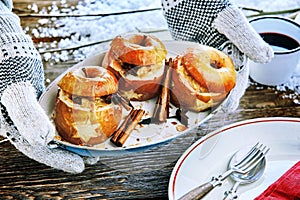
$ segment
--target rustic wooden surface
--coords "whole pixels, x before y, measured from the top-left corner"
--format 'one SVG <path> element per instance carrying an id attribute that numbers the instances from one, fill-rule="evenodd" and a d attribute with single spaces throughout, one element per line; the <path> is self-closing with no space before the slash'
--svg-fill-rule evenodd
<path id="1" fill-rule="evenodd" d="M 179 138 L 167 145 L 160 146 L 155 149 L 141 153 L 111 158 L 112 157 L 103 157 L 100 162 L 94 165 L 87 165 L 86 169 L 83 173 L 75 175 L 65 173 L 61 171 L 53 169 L 29 159 L 14 148 L 9 142 L 0 143 L 0 199 L 115 199 L 167 199 L 168 185 L 171 172 L 178 158 L 192 142 L 211 131 L 224 125 L 243 120 L 261 117 L 272 117 L 277 116 L 300 117 L 300 108 L 299 104 L 295 103 L 300 97 L 292 91 L 288 92 L 279 91 L 275 88 L 257 85 L 253 83 L 247 90 L 240 103 L 239 107 L 234 113 L 226 114 L 218 114 L 206 123 L 193 130 L 188 134 Z M 61 61 L 49 64 L 49 61 L 45 61 L 45 74 L 48 84 L 63 71 L 77 62 L 71 59 L 63 62 Z M 39 8 L 47 7 L 53 4 L 53 1 L 26 1 L 19 0 L 14 2 L 15 8 L 15 12 L 18 14 L 30 11 L 27 6 L 35 2 Z M 60 40 L 62 36 L 50 37 L 36 37 L 32 36 L 37 46 L 40 47 L 56 40 Z M 36 28 L 39 24 L 37 18 L 21 18 L 21 23 L 24 28 L 29 26 L 29 30 Z M 78 1 L 66 1 L 68 5 L 76 5 Z M 291 93 L 294 99 L 290 98 L 284 98 Z M 60 5 L 61 1 L 57 1 L 58 8 Z"/>

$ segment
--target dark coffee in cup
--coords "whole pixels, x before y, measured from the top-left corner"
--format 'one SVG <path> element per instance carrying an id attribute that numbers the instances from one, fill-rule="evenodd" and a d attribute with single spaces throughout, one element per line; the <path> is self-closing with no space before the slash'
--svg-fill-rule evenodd
<path id="1" fill-rule="evenodd" d="M 290 80 L 298 65 L 300 60 L 300 24 L 297 23 L 289 18 L 276 16 L 263 16 L 250 20 L 250 23 L 256 32 L 260 34 L 264 41 L 272 47 L 274 51 L 274 56 L 269 63 L 258 63 L 249 61 L 249 73 L 251 78 L 255 81 L 261 84 L 274 86 L 286 83 Z"/>
<path id="2" fill-rule="evenodd" d="M 297 48 L 300 46 L 299 42 L 292 38 L 286 35 L 280 33 L 270 32 L 262 32 L 264 33 L 260 33 L 260 35 L 263 39 L 266 42 L 272 47 L 275 52 L 277 51 L 281 51 L 292 50 Z"/>

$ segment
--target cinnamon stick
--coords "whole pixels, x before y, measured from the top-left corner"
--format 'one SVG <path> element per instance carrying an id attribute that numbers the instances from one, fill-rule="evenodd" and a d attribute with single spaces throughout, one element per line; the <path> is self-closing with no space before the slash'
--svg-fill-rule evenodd
<path id="1" fill-rule="evenodd" d="M 170 58 L 168 62 L 166 60 L 165 64 L 164 75 L 161 87 L 161 90 L 160 94 L 157 99 L 156 105 L 154 111 L 153 118 L 154 122 L 158 123 L 162 122 L 166 122 L 168 117 L 169 117 L 169 110 L 170 94 L 170 90 L 169 90 L 171 83 L 171 77 L 172 63 L 172 59 Z"/>
<path id="2" fill-rule="evenodd" d="M 119 104 L 119 103 L 128 111 L 134 108 L 129 99 L 128 99 L 124 97 L 118 93 L 117 93 L 113 96 L 112 100 L 115 104 Z"/>
<path id="3" fill-rule="evenodd" d="M 120 126 L 113 134 L 112 139 L 111 137 L 111 142 L 120 147 L 123 146 L 126 141 L 130 135 L 131 133 L 138 124 L 141 119 L 145 113 L 145 110 L 139 109 L 132 109 L 128 116 L 125 119 Z"/>

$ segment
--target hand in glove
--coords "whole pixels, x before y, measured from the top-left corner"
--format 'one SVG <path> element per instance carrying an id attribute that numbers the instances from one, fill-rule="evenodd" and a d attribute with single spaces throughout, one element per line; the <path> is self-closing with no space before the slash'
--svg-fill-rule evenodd
<path id="1" fill-rule="evenodd" d="M 224 43 L 229 41 L 234 44 L 233 47 L 237 54 L 243 53 L 255 62 L 265 63 L 270 61 L 274 54 L 270 46 L 262 40 L 262 39 L 250 25 L 241 11 L 234 5 L 227 0 L 162 0 L 162 4 L 166 21 L 170 32 L 172 36 L 175 40 L 181 40 L 197 42 L 201 44 L 211 46 L 219 49 Z M 238 73 L 236 86 L 232 92 L 226 106 L 225 111 L 235 110 L 238 106 L 239 100 L 243 95 L 248 84 L 249 69 L 246 65 L 242 71 Z"/>
<path id="2" fill-rule="evenodd" d="M 162 0 L 162 5 L 164 10 L 164 14 L 170 31 L 173 38 L 177 40 L 181 40 L 194 41 L 206 45 L 212 46 L 217 48 L 222 45 L 225 41 L 230 40 L 239 50 L 247 55 L 252 61 L 264 63 L 269 62 L 273 56 L 273 52 L 269 45 L 265 43 L 252 27 L 249 24 L 242 12 L 234 5 L 227 0 Z"/>
<path id="3" fill-rule="evenodd" d="M 61 170 L 73 173 L 78 173 L 84 171 L 84 163 L 82 158 L 77 155 L 61 149 L 50 149 L 47 145 L 54 137 L 54 127 L 38 103 L 37 99 L 44 90 L 44 81 L 42 61 L 30 38 L 24 34 L 20 25 L 19 18 L 10 11 L 11 2 L 7 1 L 0 1 L 0 42 L 1 46 L 0 61 L 0 101 L 1 108 L 0 119 L 0 134 L 8 138 L 9 140 L 16 148 L 29 157 L 37 161 Z"/>

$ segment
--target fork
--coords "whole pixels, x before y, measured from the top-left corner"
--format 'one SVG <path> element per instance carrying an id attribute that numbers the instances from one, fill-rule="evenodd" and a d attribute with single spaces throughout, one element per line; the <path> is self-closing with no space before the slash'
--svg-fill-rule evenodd
<path id="1" fill-rule="evenodd" d="M 199 186 L 190 191 L 181 197 L 179 200 L 193 200 L 200 199 L 206 195 L 208 193 L 214 188 L 217 186 L 221 186 L 222 185 L 222 181 L 226 179 L 229 175 L 235 172 L 236 173 L 244 174 L 248 172 L 260 163 L 260 161 L 264 158 L 265 154 L 270 150 L 265 145 L 261 144 L 258 142 L 249 150 L 243 158 L 235 164 L 228 170 L 222 174 L 216 177 L 214 175 L 211 180 L 212 181 L 210 181 Z"/>

